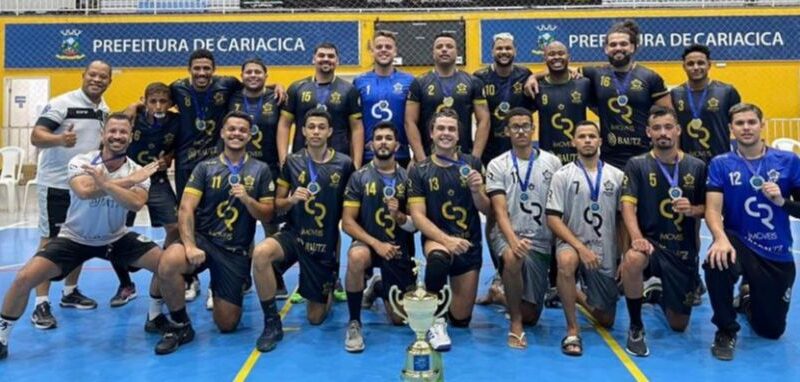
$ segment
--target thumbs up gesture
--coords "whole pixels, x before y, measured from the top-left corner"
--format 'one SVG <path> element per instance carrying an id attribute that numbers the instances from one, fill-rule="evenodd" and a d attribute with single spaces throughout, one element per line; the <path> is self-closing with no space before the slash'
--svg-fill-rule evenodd
<path id="1" fill-rule="evenodd" d="M 62 135 L 61 139 L 62 141 L 62 145 L 69 148 L 75 146 L 77 140 L 77 136 L 74 130 L 74 124 L 70 124 L 67 129 Z"/>

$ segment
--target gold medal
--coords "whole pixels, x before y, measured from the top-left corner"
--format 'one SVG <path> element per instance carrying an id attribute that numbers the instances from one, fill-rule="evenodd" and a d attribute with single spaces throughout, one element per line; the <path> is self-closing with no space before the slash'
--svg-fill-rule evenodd
<path id="1" fill-rule="evenodd" d="M 687 126 L 689 129 L 696 130 L 702 128 L 702 120 L 698 118 L 692 118 L 694 119 L 690 120 Z"/>
<path id="2" fill-rule="evenodd" d="M 447 96 L 449 97 L 444 97 L 443 101 L 443 105 L 446 107 L 451 107 L 454 105 L 454 101 L 453 97 L 451 97 Z"/>

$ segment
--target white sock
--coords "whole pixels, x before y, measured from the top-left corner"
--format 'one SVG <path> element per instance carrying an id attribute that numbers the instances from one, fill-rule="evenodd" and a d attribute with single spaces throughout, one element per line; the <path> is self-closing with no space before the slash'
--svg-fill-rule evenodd
<path id="1" fill-rule="evenodd" d="M 45 302 L 49 303 L 49 296 L 36 296 L 35 299 L 35 305 L 37 306 Z"/>
<path id="2" fill-rule="evenodd" d="M 63 292 L 62 292 L 64 296 L 67 296 L 71 294 L 77 289 L 77 285 L 64 285 Z"/>
<path id="3" fill-rule="evenodd" d="M 10 320 L 0 317 L 0 343 L 7 345 L 8 343 L 8 338 L 12 328 L 16 322 L 16 320 Z"/>
<path id="4" fill-rule="evenodd" d="M 162 307 L 164 304 L 163 298 L 154 298 L 151 296 L 148 315 L 148 320 L 154 320 L 158 315 L 162 314 Z"/>

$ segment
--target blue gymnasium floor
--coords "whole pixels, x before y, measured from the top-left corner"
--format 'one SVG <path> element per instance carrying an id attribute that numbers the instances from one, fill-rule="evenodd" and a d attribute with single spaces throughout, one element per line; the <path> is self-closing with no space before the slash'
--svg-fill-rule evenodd
<path id="1" fill-rule="evenodd" d="M 244 316 L 238 332 L 223 335 L 216 330 L 204 305 L 208 273 L 202 275 L 203 295 L 188 306 L 197 334 L 195 340 L 170 356 L 155 356 L 152 350 L 159 337 L 142 331 L 148 302 L 146 289 L 150 276 L 145 270 L 134 275 L 140 297 L 123 307 L 112 309 L 107 305 L 117 286 L 116 278 L 107 263 L 94 259 L 84 267 L 80 285 L 82 291 L 100 302 L 99 309 L 91 311 L 62 310 L 55 301 L 53 311 L 59 322 L 58 329 L 46 331 L 34 329 L 29 322 L 33 299 L 12 333 L 9 358 L 0 363 L 0 381 L 124 380 L 221 381 L 241 380 L 262 381 L 397 381 L 404 361 L 405 347 L 413 340 L 410 328 L 389 326 L 379 302 L 373 310 L 363 312 L 367 349 L 361 354 L 348 354 L 342 346 L 348 317 L 346 303 L 337 303 L 325 324 L 314 328 L 306 322 L 304 305 L 284 306 L 286 335 L 275 351 L 262 355 L 253 352 L 254 342 L 262 327 L 262 314 L 255 294 L 246 295 Z M 525 352 L 506 347 L 507 321 L 497 307 L 476 307 L 471 327 L 467 330 L 449 329 L 454 345 L 452 350 L 444 355 L 447 381 L 578 380 L 672 380 L 676 377 L 686 381 L 705 380 L 743 381 L 748 380 L 800 380 L 800 307 L 796 292 L 789 316 L 789 329 L 779 341 L 757 338 L 746 323 L 741 333 L 734 362 L 726 363 L 714 360 L 708 351 L 715 330 L 710 322 L 711 310 L 706 295 L 702 305 L 693 311 L 691 325 L 686 333 L 671 333 L 659 309 L 646 305 L 643 312 L 651 354 L 649 358 L 630 358 L 622 351 L 628 321 L 624 301 L 620 299 L 616 325 L 609 336 L 595 329 L 586 316 L 580 315 L 584 345 L 584 357 L 573 358 L 562 355 L 559 346 L 565 327 L 562 310 L 546 309 L 537 327 L 527 328 L 529 347 Z M 34 251 L 38 238 L 35 228 L 11 228 L 0 228 L 0 293 L 5 293 L 17 269 Z M 491 262 L 486 260 L 481 274 L 480 295 L 486 291 L 492 274 Z M 156 239 L 163 239 L 163 231 L 139 227 L 141 231 Z M 290 288 L 297 284 L 297 270 L 295 266 L 286 275 Z M 59 296 L 61 285 L 57 284 L 51 289 L 51 297 Z M 794 238 L 800 238 L 800 224 L 794 222 Z M 706 231 L 703 243 L 704 251 L 709 242 Z M 349 237 L 345 236 L 342 248 L 348 248 Z M 259 228 L 257 239 L 264 237 Z"/>

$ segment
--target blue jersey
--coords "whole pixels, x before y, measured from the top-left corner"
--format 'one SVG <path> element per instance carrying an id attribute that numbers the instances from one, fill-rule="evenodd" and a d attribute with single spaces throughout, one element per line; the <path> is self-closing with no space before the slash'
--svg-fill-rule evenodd
<path id="1" fill-rule="evenodd" d="M 757 171 L 764 179 L 778 184 L 784 197 L 788 199 L 790 192 L 800 189 L 800 158 L 792 152 L 768 149 L 762 159 L 750 160 L 750 167 L 743 158 L 732 152 L 720 155 L 712 159 L 709 171 L 707 190 L 711 192 L 719 192 L 724 194 L 723 205 L 724 226 L 728 230 L 734 231 L 744 244 L 758 255 L 767 259 L 780 262 L 792 262 L 792 239 L 788 212 L 775 205 L 759 190 L 749 184 L 753 173 L 750 168 Z"/>
<path id="2" fill-rule="evenodd" d="M 365 162 L 372 159 L 373 153 L 369 146 L 374 126 L 380 122 L 391 121 L 398 131 L 398 139 L 401 145 L 395 157 L 399 159 L 406 159 L 410 158 L 408 141 L 404 127 L 405 104 L 409 88 L 414 79 L 414 75 L 396 70 L 389 76 L 381 76 L 372 71 L 361 74 L 354 79 L 353 84 L 360 94 L 366 146 L 364 153 Z"/>

